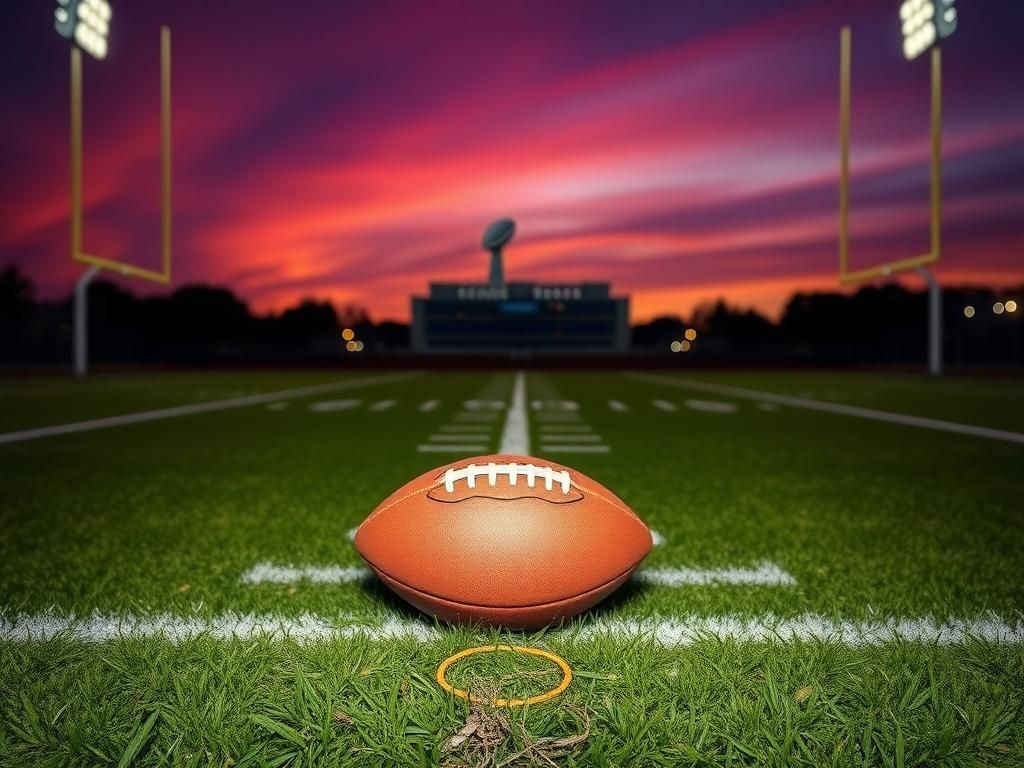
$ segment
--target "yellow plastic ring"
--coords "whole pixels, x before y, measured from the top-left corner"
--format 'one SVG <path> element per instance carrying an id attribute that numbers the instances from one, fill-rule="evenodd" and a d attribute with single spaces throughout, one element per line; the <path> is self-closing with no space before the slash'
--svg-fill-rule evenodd
<path id="1" fill-rule="evenodd" d="M 547 651 L 535 648 L 505 645 L 472 647 L 446 658 L 439 666 L 436 673 L 436 681 L 442 689 L 460 698 L 477 703 L 487 703 L 496 707 L 519 707 L 539 703 L 556 697 L 565 691 L 572 681 L 572 672 L 567 662 L 560 657 Z M 455 688 L 446 680 L 446 672 L 450 666 L 464 658 L 481 653 L 498 652 L 501 651 L 523 653 L 544 658 L 556 664 L 562 671 L 563 677 L 558 686 L 544 693 L 523 699 L 497 699 L 487 702 L 462 689 Z"/>

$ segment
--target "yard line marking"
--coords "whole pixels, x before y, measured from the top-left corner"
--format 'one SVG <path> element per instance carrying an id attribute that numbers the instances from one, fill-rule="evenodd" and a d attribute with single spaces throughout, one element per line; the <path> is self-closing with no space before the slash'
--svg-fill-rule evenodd
<path id="1" fill-rule="evenodd" d="M 327 413 L 354 409 L 362 404 L 362 401 L 358 399 L 343 399 L 341 400 L 334 400 L 311 403 L 308 408 L 311 412 L 318 413 Z"/>
<path id="2" fill-rule="evenodd" d="M 348 530 L 346 533 L 346 538 L 350 541 L 354 541 L 356 534 L 358 530 L 358 526 Z"/>
<path id="3" fill-rule="evenodd" d="M 649 529 L 650 531 L 653 546 L 656 547 L 662 546 L 665 542 L 665 538 L 661 533 L 654 529 Z"/>
<path id="4" fill-rule="evenodd" d="M 607 637 L 620 641 L 646 641 L 665 646 L 688 646 L 703 642 L 724 641 L 778 645 L 812 641 L 854 647 L 877 646 L 895 642 L 909 642 L 952 647 L 978 641 L 1003 645 L 1024 645 L 1024 622 L 1005 620 L 991 612 L 977 616 L 939 620 L 931 616 L 882 618 L 874 620 L 845 620 L 819 614 L 742 616 L 738 614 L 669 616 L 656 619 L 599 619 L 552 631 L 551 635 L 570 643 L 588 642 L 594 638 Z M 95 643 L 124 639 L 160 638 L 175 644 L 202 637 L 221 641 L 265 639 L 303 643 L 315 643 L 350 638 L 382 639 L 409 638 L 423 643 L 444 640 L 446 633 L 426 621 L 383 612 L 368 620 L 351 614 L 287 616 L 231 612 L 207 618 L 179 616 L 167 613 L 148 615 L 114 615 L 95 612 L 80 617 L 51 611 L 38 614 L 21 614 L 0 618 L 0 641 L 26 643 L 47 641 L 57 637 Z"/>
<path id="5" fill-rule="evenodd" d="M 417 446 L 417 451 L 423 453 L 439 452 L 468 453 L 481 453 L 486 450 L 487 446 L 480 444 L 422 444 Z"/>
<path id="6" fill-rule="evenodd" d="M 555 424 L 551 425 L 543 424 L 538 427 L 542 433 L 556 433 L 589 432 L 593 429 L 588 425 L 565 425 Z"/>
<path id="7" fill-rule="evenodd" d="M 753 568 L 732 567 L 704 569 L 694 568 L 650 568 L 639 570 L 634 574 L 634 578 L 645 583 L 671 587 L 688 586 L 729 585 L 780 586 L 793 586 L 797 583 L 794 577 L 774 563 L 764 562 Z"/>
<path id="8" fill-rule="evenodd" d="M 483 439 L 485 436 L 479 433 L 471 433 L 469 434 L 433 434 L 428 439 L 433 442 L 456 441 L 463 441 L 463 442 Z"/>
<path id="9" fill-rule="evenodd" d="M 460 412 L 454 416 L 456 421 L 479 421 L 494 422 L 498 420 L 500 414 L 488 412 Z"/>
<path id="10" fill-rule="evenodd" d="M 554 445 L 550 445 L 542 444 L 542 452 L 551 453 L 608 453 L 611 449 L 605 445 L 566 445 L 562 444 Z"/>
<path id="11" fill-rule="evenodd" d="M 698 390 L 711 393 L 789 406 L 929 429 L 1024 444 L 1024 433 L 975 426 L 925 417 L 921 417 L 842 404 L 834 403 L 731 386 L 713 384 L 652 374 L 626 373 L 627 377 L 648 382 Z"/>
<path id="12" fill-rule="evenodd" d="M 286 398 L 293 399 L 386 382 L 390 383 L 419 376 L 417 372 L 398 374 L 393 374 L 276 391 L 267 393 L 134 413 L 0 434 L 0 444 L 14 443 L 22 441 L 120 426 L 268 403 Z"/>
<path id="13" fill-rule="evenodd" d="M 546 434 L 542 435 L 543 438 L 565 442 L 598 442 L 602 439 L 599 435 L 589 434 L 577 434 L 559 433 L 554 435 Z"/>
<path id="14" fill-rule="evenodd" d="M 419 406 L 418 410 L 422 412 L 429 412 L 435 410 L 441 402 L 440 400 L 429 400 L 424 402 Z"/>
<path id="15" fill-rule="evenodd" d="M 499 454 L 507 454 L 528 456 L 530 452 L 529 431 L 529 418 L 527 406 L 525 373 L 520 371 L 515 374 L 511 403 L 506 413 L 506 417 L 498 451 Z"/>
<path id="16" fill-rule="evenodd" d="M 369 408 L 370 411 L 379 412 L 388 410 L 392 408 L 396 405 L 397 401 L 393 400 L 383 400 L 372 404 Z"/>
<path id="17" fill-rule="evenodd" d="M 733 413 L 737 411 L 737 406 L 732 403 L 693 399 L 686 399 L 683 404 L 688 408 L 692 410 L 714 413 Z"/>
<path id="18" fill-rule="evenodd" d="M 240 582 L 244 584 L 259 584 L 263 583 L 290 584 L 301 581 L 307 581 L 315 583 L 348 583 L 360 581 L 372 577 L 369 569 L 362 567 L 326 566 L 309 566 L 295 567 L 263 562 L 253 566 L 242 574 Z"/>
<path id="19" fill-rule="evenodd" d="M 628 406 L 624 403 L 618 400 L 609 400 L 607 404 L 613 411 L 620 412 L 625 412 L 629 410 Z"/>
<path id="20" fill-rule="evenodd" d="M 289 406 L 289 402 L 284 401 L 282 402 L 274 402 L 267 405 L 267 409 L 271 411 L 280 411 L 285 409 Z"/>
<path id="21" fill-rule="evenodd" d="M 657 399 L 652 401 L 653 406 L 659 410 L 667 412 L 676 412 L 678 408 L 673 402 Z"/>
<path id="22" fill-rule="evenodd" d="M 578 422 L 581 418 L 579 414 L 570 412 L 560 413 L 539 412 L 534 414 L 536 419 L 541 422 Z"/>
<path id="23" fill-rule="evenodd" d="M 457 425 L 446 425 L 439 427 L 439 431 L 458 432 L 473 432 L 490 433 L 493 428 L 491 425 L 463 424 Z"/>

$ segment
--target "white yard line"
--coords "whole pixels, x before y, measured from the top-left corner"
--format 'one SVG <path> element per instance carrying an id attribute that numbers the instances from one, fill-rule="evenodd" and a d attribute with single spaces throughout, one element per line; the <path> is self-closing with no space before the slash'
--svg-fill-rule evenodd
<path id="1" fill-rule="evenodd" d="M 588 425 L 540 425 L 539 429 L 541 433 L 556 433 L 589 432 L 593 429 Z"/>
<path id="2" fill-rule="evenodd" d="M 416 372 L 372 377 L 276 391 L 267 393 L 134 413 L 0 434 L 0 445 L 41 438 L 89 431 L 146 422 L 262 404 L 287 399 L 291 399 L 382 383 L 391 383 L 420 375 Z"/>
<path id="3" fill-rule="evenodd" d="M 673 402 L 657 399 L 652 401 L 653 406 L 657 409 L 666 412 L 675 412 L 679 409 Z"/>
<path id="4" fill-rule="evenodd" d="M 259 563 L 242 574 L 239 582 L 246 584 L 272 583 L 277 584 L 290 584 L 302 581 L 309 581 L 315 583 L 348 583 L 370 578 L 371 573 L 367 568 L 359 567 L 327 566 L 304 566 L 298 567 L 277 565 L 273 563 Z"/>
<path id="5" fill-rule="evenodd" d="M 418 408 L 419 411 L 424 412 L 430 412 L 436 409 L 441 402 L 442 401 L 434 399 L 436 400 L 429 400 L 422 403 Z"/>
<path id="6" fill-rule="evenodd" d="M 460 441 L 464 442 L 478 440 L 482 439 L 486 436 L 479 433 L 457 434 L 445 433 L 447 434 L 433 434 L 427 440 L 434 442 L 456 442 Z"/>
<path id="7" fill-rule="evenodd" d="M 334 400 L 314 402 L 308 405 L 308 409 L 312 412 L 317 413 L 330 413 L 355 409 L 362 404 L 362 400 L 358 399 L 343 399 L 339 400 Z"/>
<path id="8" fill-rule="evenodd" d="M 977 640 L 995 644 L 1024 645 L 1024 624 L 989 613 L 969 618 L 895 617 L 872 620 L 846 620 L 818 614 L 745 616 L 732 614 L 706 616 L 688 615 L 650 619 L 600 619 L 584 623 L 580 628 L 553 630 L 551 636 L 569 643 L 588 642 L 597 636 L 626 641 L 642 640 L 666 646 L 686 646 L 709 641 L 779 644 L 814 641 L 853 647 L 876 646 L 896 642 L 910 642 L 948 646 L 963 645 Z M 424 642 L 444 641 L 446 633 L 425 620 L 405 618 L 389 613 L 368 620 L 346 614 L 327 616 L 308 614 L 291 617 L 269 614 L 224 613 L 210 618 L 184 617 L 170 614 L 140 615 L 110 615 L 97 612 L 79 617 L 52 612 L 37 614 L 20 614 L 0 619 L 0 641 L 25 643 L 46 641 L 56 637 L 98 643 L 121 639 L 161 638 L 176 644 L 200 637 L 224 641 L 259 638 L 307 643 L 325 642 L 347 638 L 383 640 L 402 637 Z"/>
<path id="9" fill-rule="evenodd" d="M 628 406 L 621 401 L 617 400 L 609 400 L 607 404 L 613 411 L 620 412 L 625 412 L 629 410 Z"/>
<path id="10" fill-rule="evenodd" d="M 601 438 L 599 435 L 574 433 L 558 433 L 556 434 L 544 433 L 541 438 L 555 441 L 559 441 L 564 443 L 575 442 L 600 442 Z"/>
<path id="11" fill-rule="evenodd" d="M 885 422 L 1010 442 L 1024 444 L 1024 433 L 1020 433 L 941 420 L 828 402 L 725 385 L 714 384 L 653 374 L 627 373 L 623 375 L 637 380 L 746 399 Z"/>
<path id="12" fill-rule="evenodd" d="M 652 540 L 652 546 L 657 547 L 664 545 L 665 541 L 664 537 L 661 533 L 654 529 L 650 529 L 650 532 Z"/>
<path id="13" fill-rule="evenodd" d="M 446 443 L 426 443 L 416 446 L 416 450 L 423 454 L 481 454 L 487 450 L 487 446 L 480 443 L 467 443 L 451 444 Z"/>
<path id="14" fill-rule="evenodd" d="M 554 444 L 550 445 L 542 444 L 542 452 L 549 453 L 609 453 L 610 447 L 603 445 L 576 445 Z"/>
<path id="15" fill-rule="evenodd" d="M 753 568 L 731 567 L 704 569 L 696 568 L 648 568 L 637 571 L 633 577 L 645 583 L 671 587 L 687 586 L 734 585 L 779 586 L 793 586 L 797 583 L 794 577 L 774 563 L 764 562 Z"/>
<path id="16" fill-rule="evenodd" d="M 388 410 L 394 407 L 398 402 L 394 400 L 384 400 L 373 403 L 369 408 L 370 411 L 379 412 Z"/>
<path id="17" fill-rule="evenodd" d="M 737 411 L 736 404 L 725 402 L 694 399 L 686 399 L 683 404 L 688 408 L 692 410 L 713 413 L 733 413 Z"/>
<path id="18" fill-rule="evenodd" d="M 529 427 L 529 418 L 527 404 L 525 373 L 520 371 L 515 374 L 511 403 L 507 411 L 498 451 L 499 454 L 506 454 L 526 456 L 530 455 Z"/>

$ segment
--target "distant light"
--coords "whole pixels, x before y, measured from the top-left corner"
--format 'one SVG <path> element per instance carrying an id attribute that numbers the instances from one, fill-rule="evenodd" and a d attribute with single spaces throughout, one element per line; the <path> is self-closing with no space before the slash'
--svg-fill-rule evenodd
<path id="1" fill-rule="evenodd" d="M 686 340 L 690 341 L 694 341 L 697 337 L 697 333 L 695 329 L 691 328 L 685 331 L 684 335 Z"/>
<path id="2" fill-rule="evenodd" d="M 682 341 L 680 345 L 680 350 L 685 353 L 691 349 L 691 345 L 689 341 Z"/>
<path id="3" fill-rule="evenodd" d="M 356 341 L 355 344 L 355 351 L 358 352 L 362 351 L 364 348 L 364 343 L 361 341 Z"/>
<path id="4" fill-rule="evenodd" d="M 350 328 L 345 328 L 342 332 L 342 338 L 347 341 L 350 341 L 354 339 L 355 335 L 354 331 Z"/>
<path id="5" fill-rule="evenodd" d="M 352 352 L 356 351 L 356 347 L 357 343 L 351 340 L 346 343 L 346 351 Z"/>
<path id="6" fill-rule="evenodd" d="M 673 353 L 677 353 L 680 352 L 681 346 L 680 341 L 675 340 L 670 343 L 670 348 Z"/>
<path id="7" fill-rule="evenodd" d="M 1005 308 L 1004 304 L 1001 302 L 997 302 L 992 306 L 992 310 L 997 316 L 1003 313 Z"/>
<path id="8" fill-rule="evenodd" d="M 79 47 L 97 59 L 103 59 L 107 56 L 109 31 L 112 10 L 107 0 L 58 0 L 58 5 L 54 13 L 56 31 L 64 37 L 75 42 Z"/>
<path id="9" fill-rule="evenodd" d="M 915 59 L 939 40 L 950 36 L 956 28 L 958 19 L 956 9 L 953 7 L 955 0 L 905 0 L 900 7 L 899 14 L 903 39 L 903 53 L 908 60 Z"/>
<path id="10" fill-rule="evenodd" d="M 968 318 L 972 318 L 975 314 L 975 308 L 971 305 L 964 306 L 963 315 Z"/>
<path id="11" fill-rule="evenodd" d="M 1011 313 L 1015 312 L 1017 310 L 1018 306 L 1016 301 L 1011 299 L 1005 302 L 1005 308 L 1006 312 Z"/>

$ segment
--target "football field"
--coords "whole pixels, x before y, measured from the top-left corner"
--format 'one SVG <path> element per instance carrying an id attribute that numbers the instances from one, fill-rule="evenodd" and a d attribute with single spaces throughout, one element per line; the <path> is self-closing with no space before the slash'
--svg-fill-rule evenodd
<path id="1" fill-rule="evenodd" d="M 806 372 L 321 372 L 169 373 L 0 380 L 0 765 L 293 766 L 346 765 L 740 765 L 809 766 L 1024 765 L 1024 388 L 1019 379 Z M 534 455 L 579 469 L 624 498 L 652 529 L 654 548 L 631 580 L 608 600 L 565 626 L 534 634 L 439 625 L 405 605 L 370 575 L 351 543 L 355 527 L 393 490 L 430 468 L 463 456 L 491 453 L 518 440 Z M 497 642 L 545 648 L 567 660 L 575 677 L 564 695 L 549 702 L 498 713 L 469 708 L 433 681 L 439 662 L 464 648 Z M 556 686 L 559 670 L 536 660 L 495 653 L 452 668 L 452 683 L 502 695 L 532 695 Z M 525 394 L 520 433 L 510 434 L 517 387 Z"/>

